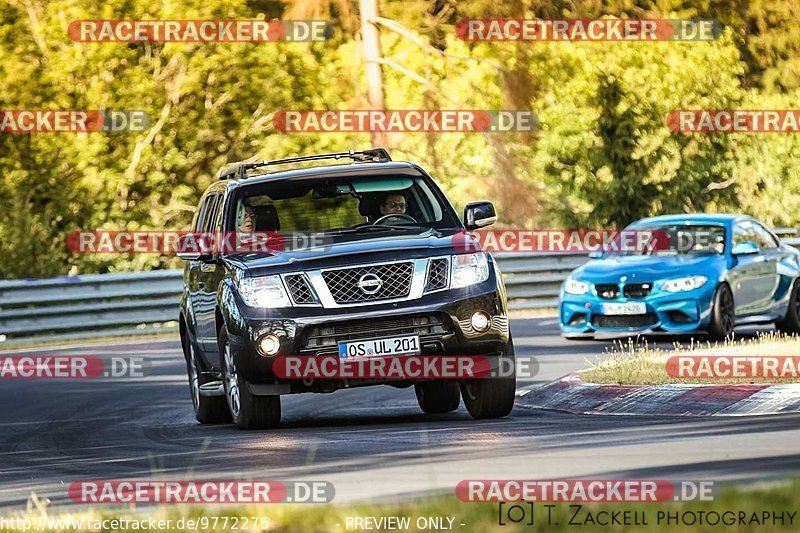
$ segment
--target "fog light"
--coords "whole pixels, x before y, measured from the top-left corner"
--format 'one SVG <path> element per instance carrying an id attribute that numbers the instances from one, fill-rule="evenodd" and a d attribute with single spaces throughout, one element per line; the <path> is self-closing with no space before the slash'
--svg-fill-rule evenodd
<path id="1" fill-rule="evenodd" d="M 482 332 L 488 330 L 490 325 L 490 317 L 486 313 L 482 312 L 475 312 L 471 318 L 471 324 L 473 328 L 477 331 Z"/>
<path id="2" fill-rule="evenodd" d="M 258 347 L 261 354 L 267 356 L 273 356 L 279 351 L 280 347 L 280 342 L 279 338 L 272 334 L 268 334 L 261 337 L 258 342 Z"/>

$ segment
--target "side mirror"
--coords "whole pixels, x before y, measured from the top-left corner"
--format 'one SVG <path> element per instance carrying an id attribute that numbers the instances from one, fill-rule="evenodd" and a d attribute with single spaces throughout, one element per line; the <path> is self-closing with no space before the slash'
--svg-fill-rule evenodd
<path id="1" fill-rule="evenodd" d="M 200 233 L 187 233 L 179 237 L 177 241 L 177 255 L 180 259 L 188 261 L 207 261 L 213 259 L 213 246 L 209 246 L 208 236 Z"/>
<path id="2" fill-rule="evenodd" d="M 748 241 L 738 243 L 734 246 L 731 253 L 736 256 L 743 255 L 756 254 L 760 252 L 759 247 L 755 243 Z"/>
<path id="3" fill-rule="evenodd" d="M 486 201 L 468 203 L 464 211 L 464 220 L 466 229 L 473 230 L 493 224 L 497 219 L 496 212 L 493 203 Z"/>

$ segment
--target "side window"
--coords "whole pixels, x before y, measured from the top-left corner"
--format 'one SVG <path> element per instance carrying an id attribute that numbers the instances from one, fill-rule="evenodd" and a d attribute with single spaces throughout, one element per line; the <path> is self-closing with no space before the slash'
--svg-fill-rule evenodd
<path id="1" fill-rule="evenodd" d="M 779 244 L 776 238 L 764 227 L 760 224 L 756 223 L 754 225 L 758 233 L 760 242 L 762 249 L 773 249 L 778 248 Z"/>
<path id="2" fill-rule="evenodd" d="M 759 246 L 759 248 L 763 249 L 762 241 L 755 228 L 750 221 L 735 223 L 733 231 L 732 242 L 734 246 L 742 242 L 750 242 Z"/>
<path id="3" fill-rule="evenodd" d="M 213 196 L 207 196 L 202 202 L 199 207 L 194 219 L 192 229 L 193 227 L 193 231 L 198 232 L 203 231 L 208 211 L 211 205 L 212 199 L 213 201 Z"/>
<path id="4" fill-rule="evenodd" d="M 222 200 L 222 195 L 217 195 L 209 197 L 213 203 L 210 207 L 209 213 L 203 226 L 203 231 L 209 232 L 214 231 L 216 227 L 216 223 L 219 217 Z"/>

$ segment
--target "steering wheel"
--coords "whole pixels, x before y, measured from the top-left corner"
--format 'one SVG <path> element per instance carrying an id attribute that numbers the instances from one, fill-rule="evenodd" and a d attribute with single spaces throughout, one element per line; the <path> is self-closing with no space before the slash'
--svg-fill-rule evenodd
<path id="1" fill-rule="evenodd" d="M 403 218 L 408 220 L 413 223 L 418 222 L 414 218 L 407 214 L 403 213 L 389 213 L 391 214 L 384 215 L 378 218 L 372 225 L 377 225 L 383 222 L 392 218 Z"/>

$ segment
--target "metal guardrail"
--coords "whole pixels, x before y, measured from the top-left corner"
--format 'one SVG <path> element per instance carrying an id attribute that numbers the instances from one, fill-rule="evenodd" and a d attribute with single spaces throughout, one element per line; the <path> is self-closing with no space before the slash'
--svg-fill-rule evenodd
<path id="1" fill-rule="evenodd" d="M 0 347 L 26 341 L 63 340 L 107 336 L 128 335 L 177 330 L 178 303 L 182 287 L 182 270 L 165 270 L 150 272 L 76 276 L 34 280 L 0 281 L 0 343 Z M 552 308 L 557 306 L 559 287 L 570 271 L 586 262 L 589 258 L 583 254 L 561 253 L 536 254 L 503 252 L 494 254 L 503 273 L 509 300 L 509 307 L 513 310 Z M 775 230 L 787 244 L 800 247 L 800 240 L 795 229 L 780 228 Z"/>

